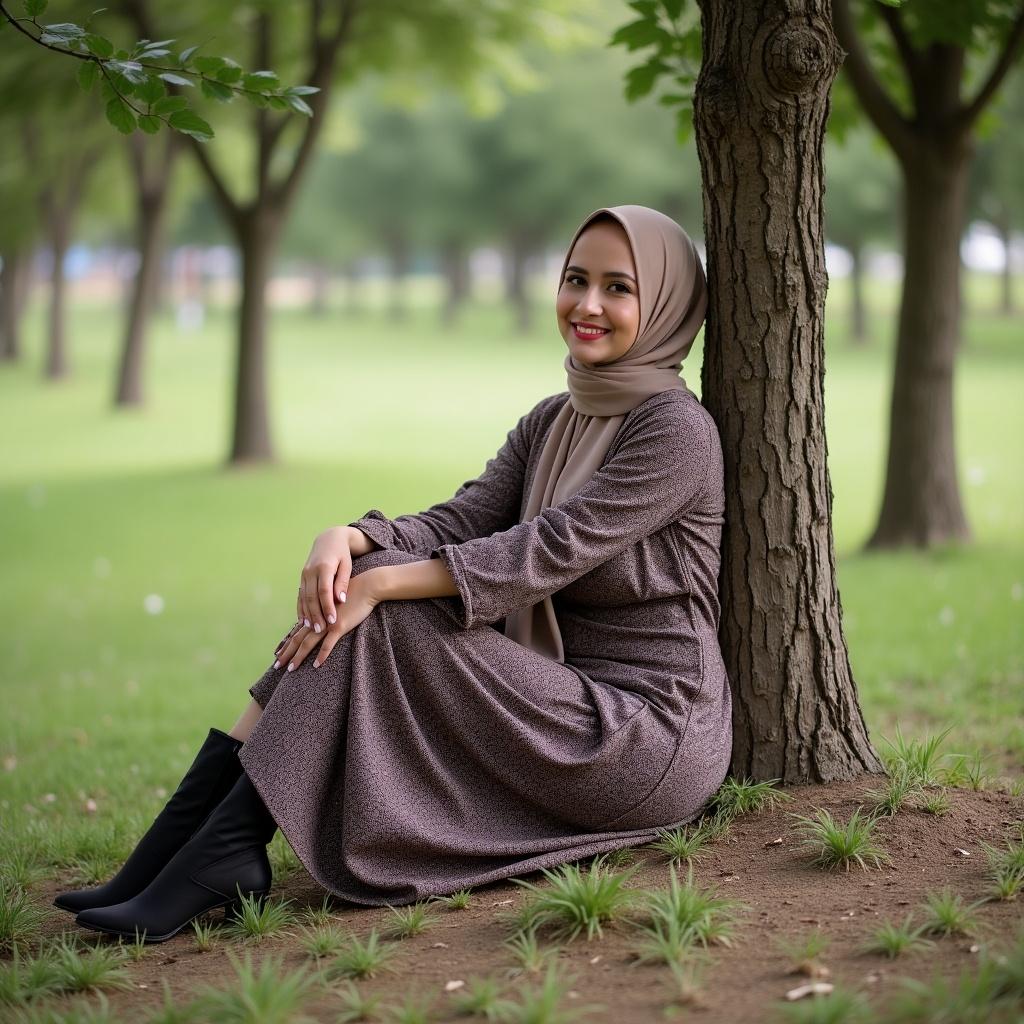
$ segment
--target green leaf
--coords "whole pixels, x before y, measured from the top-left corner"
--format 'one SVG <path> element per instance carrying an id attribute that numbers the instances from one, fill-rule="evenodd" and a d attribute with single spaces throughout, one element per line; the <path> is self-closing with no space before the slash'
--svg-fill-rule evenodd
<path id="1" fill-rule="evenodd" d="M 653 20 L 641 19 L 618 28 L 611 38 L 609 45 L 625 45 L 627 49 L 631 51 L 660 42 L 666 33 Z"/>
<path id="2" fill-rule="evenodd" d="M 212 138 L 214 134 L 210 125 L 192 110 L 183 110 L 171 114 L 169 121 L 170 126 L 183 134 L 189 135 L 201 141 L 207 141 Z"/>
<path id="3" fill-rule="evenodd" d="M 99 74 L 99 65 L 94 61 L 90 60 L 82 62 L 77 73 L 77 80 L 80 87 L 87 92 L 91 90 Z"/>
<path id="4" fill-rule="evenodd" d="M 155 60 L 167 56 L 171 51 L 165 48 L 160 49 L 147 49 L 140 52 L 137 56 L 140 61 L 148 61 Z"/>
<path id="5" fill-rule="evenodd" d="M 234 94 L 230 87 L 219 82 L 203 78 L 200 84 L 201 90 L 205 97 L 222 102 L 229 102 L 233 99 Z"/>
<path id="6" fill-rule="evenodd" d="M 300 85 L 296 86 L 292 86 L 284 90 L 283 94 L 287 96 L 294 95 L 298 96 L 315 94 L 320 91 L 319 87 L 315 87 L 306 85 Z"/>
<path id="7" fill-rule="evenodd" d="M 113 60 L 108 62 L 107 67 L 108 71 L 115 71 L 119 73 L 133 85 L 141 85 L 148 79 L 148 74 L 137 61 L 129 60 Z"/>
<path id="8" fill-rule="evenodd" d="M 292 95 L 286 97 L 288 105 L 292 109 L 301 114 L 311 117 L 313 116 L 313 111 L 309 104 L 299 96 Z"/>
<path id="9" fill-rule="evenodd" d="M 674 20 L 679 18 L 683 8 L 685 0 L 662 0 L 663 5 L 666 12 L 670 19 Z"/>
<path id="10" fill-rule="evenodd" d="M 166 88 L 163 82 L 154 75 L 149 75 L 145 81 L 136 87 L 135 94 L 137 96 L 148 104 L 154 104 L 166 95 Z"/>
<path id="11" fill-rule="evenodd" d="M 40 37 L 40 41 L 47 44 L 67 44 L 80 39 L 85 35 L 85 31 L 79 25 L 72 23 L 56 23 L 43 26 L 43 31 Z"/>
<path id="12" fill-rule="evenodd" d="M 216 77 L 217 81 L 225 83 L 233 83 L 238 82 L 241 78 L 243 73 L 241 68 L 237 66 L 226 66 L 216 71 Z"/>
<path id="13" fill-rule="evenodd" d="M 44 13 L 47 7 L 47 0 L 23 0 L 23 6 L 27 17 L 31 18 L 35 18 Z"/>
<path id="14" fill-rule="evenodd" d="M 186 66 L 192 57 L 199 48 L 200 46 L 196 45 L 187 48 L 180 53 L 178 58 L 179 62 L 182 66 Z"/>
<path id="15" fill-rule="evenodd" d="M 182 96 L 165 96 L 154 103 L 152 109 L 153 113 L 159 115 L 166 115 L 187 108 L 188 102 L 186 98 Z"/>
<path id="16" fill-rule="evenodd" d="M 285 110 L 289 109 L 289 102 L 287 98 L 276 95 L 271 95 L 267 97 L 268 104 L 270 108 L 278 110 Z"/>
<path id="17" fill-rule="evenodd" d="M 273 71 L 265 70 L 258 71 L 245 74 L 243 80 L 245 88 L 258 92 L 264 92 L 273 90 L 279 88 L 279 81 L 277 76 Z"/>
<path id="18" fill-rule="evenodd" d="M 113 43 L 107 38 L 97 34 L 91 33 L 86 34 L 83 41 L 91 53 L 104 60 L 109 58 L 113 55 L 114 49 Z"/>
<path id="19" fill-rule="evenodd" d="M 269 99 L 266 95 L 257 92 L 250 91 L 241 93 L 251 104 L 259 108 L 266 108 L 270 106 Z"/>
<path id="20" fill-rule="evenodd" d="M 172 73 L 160 73 L 158 77 L 165 82 L 172 85 L 181 86 L 193 86 L 194 84 L 191 80 Z"/>
<path id="21" fill-rule="evenodd" d="M 203 74 L 213 74 L 226 64 L 222 57 L 214 56 L 199 56 L 193 62 L 196 69 Z"/>
<path id="22" fill-rule="evenodd" d="M 161 123 L 158 117 L 151 115 L 140 115 L 138 118 L 138 127 L 143 131 L 149 134 L 155 134 L 159 132 Z"/>
<path id="23" fill-rule="evenodd" d="M 115 97 L 107 103 L 105 110 L 107 120 L 123 134 L 130 134 L 134 129 L 136 125 L 135 115 L 124 100 L 119 97 Z"/>

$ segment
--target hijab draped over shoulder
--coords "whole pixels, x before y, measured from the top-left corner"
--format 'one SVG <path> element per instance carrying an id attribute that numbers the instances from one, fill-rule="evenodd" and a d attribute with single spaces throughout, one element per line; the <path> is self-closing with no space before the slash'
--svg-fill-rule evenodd
<path id="1" fill-rule="evenodd" d="M 669 389 L 687 389 L 679 370 L 706 316 L 707 282 L 698 251 L 687 233 L 673 219 L 651 208 L 632 204 L 594 210 L 578 227 L 568 247 L 559 279 L 560 286 L 577 239 L 598 215 L 610 215 L 625 230 L 636 266 L 640 321 L 637 337 L 625 354 L 610 362 L 592 367 L 576 361 L 570 352 L 565 360 L 570 397 L 555 418 L 540 455 L 520 521 L 532 519 L 545 507 L 553 506 L 576 494 L 599 469 L 627 413 L 655 394 Z M 563 643 L 550 596 L 541 602 L 506 615 L 505 635 L 560 662 L 564 661 Z"/>

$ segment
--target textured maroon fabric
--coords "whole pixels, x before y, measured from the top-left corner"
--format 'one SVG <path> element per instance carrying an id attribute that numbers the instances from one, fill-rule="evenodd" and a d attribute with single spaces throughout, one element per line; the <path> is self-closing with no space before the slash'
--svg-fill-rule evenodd
<path id="1" fill-rule="evenodd" d="M 375 566 L 442 557 L 459 589 L 459 596 L 384 602 L 342 639 L 318 669 L 311 654 L 295 672 L 269 668 L 249 689 L 265 711 L 238 756 L 293 848 L 315 880 L 337 895 L 367 905 L 402 904 L 651 840 L 659 829 L 692 821 L 725 779 L 731 753 L 731 696 L 717 638 L 719 550 L 723 510 L 722 451 L 714 422 L 692 392 L 675 390 L 656 394 L 628 413 L 600 469 L 578 494 L 519 524 L 524 494 L 545 436 L 568 391 L 547 397 L 521 418 L 479 478 L 463 484 L 452 498 L 417 514 L 389 519 L 375 508 L 354 522 L 380 547 L 353 560 L 353 576 Z M 503 616 L 551 594 L 566 648 L 562 665 L 504 636 Z"/>

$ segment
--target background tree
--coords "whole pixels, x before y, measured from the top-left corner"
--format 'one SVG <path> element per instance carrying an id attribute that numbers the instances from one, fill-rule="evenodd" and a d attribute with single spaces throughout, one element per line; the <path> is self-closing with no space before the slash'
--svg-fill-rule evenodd
<path id="1" fill-rule="evenodd" d="M 978 120 L 992 101 L 1024 44 L 1024 3 L 1009 4 L 992 0 L 954 4 L 937 0 L 897 7 L 875 1 L 855 8 L 849 0 L 831 0 L 835 33 L 847 54 L 843 69 L 865 112 L 896 155 L 902 174 L 904 198 L 904 271 L 889 421 L 889 441 L 882 506 L 867 547 L 925 546 L 971 537 L 959 490 L 954 432 L 953 382 L 960 316 L 960 240 L 964 225 L 967 189 Z M 968 88 L 968 51 L 991 54 L 981 82 Z"/>

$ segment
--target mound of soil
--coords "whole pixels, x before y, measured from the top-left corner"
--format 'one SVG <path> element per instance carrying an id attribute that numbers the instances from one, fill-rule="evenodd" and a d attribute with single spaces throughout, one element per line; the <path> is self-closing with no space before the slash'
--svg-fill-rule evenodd
<path id="1" fill-rule="evenodd" d="M 951 811 L 938 817 L 909 807 L 877 825 L 876 836 L 893 861 L 880 868 L 831 871 L 812 865 L 788 814 L 810 814 L 823 807 L 844 824 L 859 805 L 871 806 L 865 792 L 880 785 L 880 776 L 866 776 L 851 782 L 788 788 L 791 800 L 776 808 L 736 818 L 729 836 L 715 843 L 695 866 L 694 879 L 744 903 L 733 946 L 712 945 L 697 1001 L 682 1012 L 708 1024 L 772 1021 L 789 991 L 811 979 L 789 971 L 793 964 L 776 944 L 820 928 L 830 942 L 820 961 L 828 970 L 826 981 L 863 992 L 875 1005 L 883 1005 L 903 978 L 953 977 L 976 968 L 980 949 L 1004 949 L 1022 923 L 1024 900 L 987 902 L 979 911 L 981 930 L 977 935 L 940 937 L 928 951 L 908 953 L 893 960 L 857 950 L 882 922 L 899 923 L 929 895 L 949 885 L 968 904 L 987 895 L 987 863 L 981 843 L 1000 846 L 1024 808 L 1024 800 L 1003 793 L 948 789 Z M 397 973 L 382 973 L 358 983 L 359 991 L 381 995 L 385 1004 L 397 1005 L 410 993 L 434 996 L 435 1020 L 453 1020 L 445 984 L 488 974 L 515 982 L 509 973 L 515 962 L 504 942 L 513 932 L 499 915 L 521 906 L 528 893 L 509 880 L 475 889 L 468 909 L 448 911 L 438 904 L 435 922 L 419 934 L 402 940 Z M 598 1021 L 661 1021 L 674 1010 L 671 972 L 665 964 L 635 962 L 636 930 L 621 922 L 604 926 L 603 938 L 573 940 L 560 952 L 560 964 L 574 979 L 565 1005 L 601 1005 L 584 1019 Z M 256 959 L 270 953 L 284 956 L 286 969 L 309 962 L 294 938 L 270 937 L 257 945 L 223 941 L 212 951 L 199 953 L 190 927 L 168 942 L 149 947 L 143 959 L 127 964 L 135 989 L 107 993 L 113 1011 L 126 1020 L 141 1020 L 162 1002 L 162 978 L 183 1002 L 202 984 L 224 985 L 234 975 L 225 951 L 252 948 Z M 339 925 L 361 936 L 393 919 L 388 908 L 364 908 L 336 899 L 335 914 Z M 669 881 L 668 861 L 655 850 L 635 848 L 631 863 L 640 864 L 628 886 L 663 889 Z M 325 892 L 301 869 L 276 886 L 274 896 L 294 899 L 296 908 L 321 906 Z M 341 1004 L 328 991 L 306 1007 L 313 1018 L 332 1021 Z M 45 930 L 50 935 L 74 928 L 73 919 L 54 908 Z M 67 886 L 67 878 L 38 887 L 37 896 L 47 901 Z M 538 885 L 545 881 L 540 871 L 520 877 Z M 108 942 L 107 937 L 81 932 L 89 941 Z"/>

